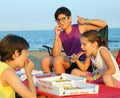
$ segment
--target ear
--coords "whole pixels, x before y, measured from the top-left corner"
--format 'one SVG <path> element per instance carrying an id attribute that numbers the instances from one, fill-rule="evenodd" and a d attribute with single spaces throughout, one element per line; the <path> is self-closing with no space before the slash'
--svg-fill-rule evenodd
<path id="1" fill-rule="evenodd" d="M 19 53 L 18 50 L 15 50 L 14 55 L 13 53 L 13 58 L 19 57 Z"/>
<path id="2" fill-rule="evenodd" d="M 72 21 L 72 17 L 70 15 L 69 19 L 71 23 Z"/>
<path id="3" fill-rule="evenodd" d="M 94 42 L 93 45 L 94 47 L 98 47 L 98 43 L 96 42 Z"/>

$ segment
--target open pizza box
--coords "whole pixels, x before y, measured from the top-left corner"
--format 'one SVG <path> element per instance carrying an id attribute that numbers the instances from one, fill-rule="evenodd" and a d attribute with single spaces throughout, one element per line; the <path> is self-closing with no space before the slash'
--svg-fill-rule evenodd
<path id="1" fill-rule="evenodd" d="M 37 82 L 38 89 L 40 89 L 42 91 L 53 94 L 60 96 L 76 95 L 81 94 L 97 94 L 99 89 L 99 85 L 94 84 L 86 83 L 86 79 L 82 77 L 78 76 L 76 76 L 68 74 L 62 73 L 64 74 L 62 74 L 59 76 L 49 77 L 43 78 L 39 78 Z"/>
<path id="2" fill-rule="evenodd" d="M 50 86 L 61 84 L 66 83 L 71 83 L 73 81 L 81 81 L 86 82 L 86 78 L 82 77 L 69 74 L 63 73 L 61 75 L 48 77 L 40 78 L 38 78 L 38 82 L 42 84 L 44 84 Z"/>

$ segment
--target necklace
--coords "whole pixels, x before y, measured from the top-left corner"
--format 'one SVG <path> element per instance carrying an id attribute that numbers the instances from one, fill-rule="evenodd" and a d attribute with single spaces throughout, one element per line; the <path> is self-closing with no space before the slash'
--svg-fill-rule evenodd
<path id="1" fill-rule="evenodd" d="M 95 74 L 96 66 L 94 66 L 93 62 L 92 65 L 92 74 L 94 75 Z"/>

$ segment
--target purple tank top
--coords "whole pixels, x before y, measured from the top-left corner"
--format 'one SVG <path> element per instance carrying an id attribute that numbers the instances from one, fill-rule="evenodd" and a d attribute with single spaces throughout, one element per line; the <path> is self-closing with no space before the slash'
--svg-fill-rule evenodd
<path id="1" fill-rule="evenodd" d="M 71 56 L 72 54 L 76 54 L 82 51 L 81 47 L 80 38 L 81 34 L 78 28 L 78 24 L 74 24 L 73 26 L 72 24 L 72 31 L 68 34 L 67 35 L 64 31 L 60 33 L 60 37 L 62 42 L 63 48 L 67 56 Z"/>

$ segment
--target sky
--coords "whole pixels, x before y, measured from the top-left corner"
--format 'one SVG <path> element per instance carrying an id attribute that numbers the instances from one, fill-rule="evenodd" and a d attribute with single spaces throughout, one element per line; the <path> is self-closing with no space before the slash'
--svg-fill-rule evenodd
<path id="1" fill-rule="evenodd" d="M 0 0 L 0 31 L 4 31 L 27 30 L 53 30 L 56 25 L 55 19 L 54 18 L 54 14 L 57 8 L 64 6 L 70 9 L 72 14 L 72 19 L 73 19 L 72 23 L 76 23 L 77 18 L 76 16 L 78 15 L 85 18 L 92 19 L 101 19 L 106 21 L 110 29 L 111 28 L 120 28 L 120 0 Z"/>

